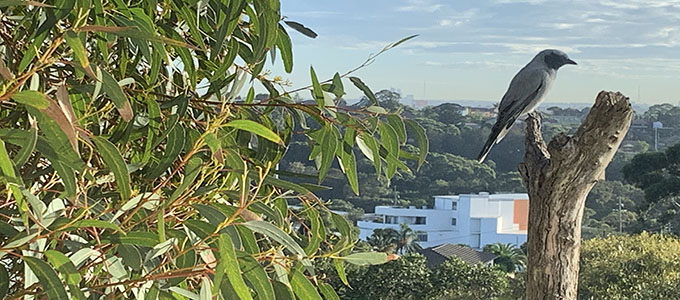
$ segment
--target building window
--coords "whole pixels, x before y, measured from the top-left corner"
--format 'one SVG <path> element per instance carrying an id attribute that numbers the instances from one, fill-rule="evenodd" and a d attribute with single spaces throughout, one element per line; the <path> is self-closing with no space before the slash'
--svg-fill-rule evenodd
<path id="1" fill-rule="evenodd" d="M 457 224 L 457 220 L 456 218 L 452 218 L 451 220 L 451 224 L 452 226 L 456 226 Z"/>
<path id="2" fill-rule="evenodd" d="M 418 233 L 417 241 L 420 242 L 426 242 L 428 241 L 428 237 L 427 233 L 420 233 L 419 235 Z"/>
<path id="3" fill-rule="evenodd" d="M 457 210 L 457 201 L 452 201 L 452 210 Z"/>
<path id="4" fill-rule="evenodd" d="M 416 217 L 415 220 L 415 224 L 426 224 L 426 217 Z"/>
<path id="5" fill-rule="evenodd" d="M 386 215 L 385 218 L 385 223 L 388 224 L 397 224 L 397 217 L 395 216 L 390 216 Z"/>

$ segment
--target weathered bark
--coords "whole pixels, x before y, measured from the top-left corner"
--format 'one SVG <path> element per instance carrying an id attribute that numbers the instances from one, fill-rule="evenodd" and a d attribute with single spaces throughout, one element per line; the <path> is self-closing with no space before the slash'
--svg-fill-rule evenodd
<path id="1" fill-rule="evenodd" d="M 573 136 L 562 134 L 555 136 L 547 146 L 540 132 L 540 121 L 537 115 L 531 113 L 527 120 L 526 149 L 524 160 L 519 169 L 527 188 L 530 199 L 528 237 L 527 300 L 550 299 L 576 299 L 577 291 L 581 237 L 581 225 L 586 197 L 596 182 L 604 177 L 605 168 L 610 162 L 629 128 L 633 114 L 628 98 L 620 93 L 606 92 L 599 92 L 595 103 L 585 120 Z"/>

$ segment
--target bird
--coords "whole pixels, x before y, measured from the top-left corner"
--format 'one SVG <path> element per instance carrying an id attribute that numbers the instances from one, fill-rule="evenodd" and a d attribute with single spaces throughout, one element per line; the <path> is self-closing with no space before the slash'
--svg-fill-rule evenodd
<path id="1" fill-rule="evenodd" d="M 498 114 L 496 122 L 493 126 L 490 134 L 478 157 L 480 163 L 484 161 L 492 147 L 501 141 L 518 118 L 522 115 L 532 112 L 543 99 L 555 80 L 557 70 L 561 67 L 568 64 L 573 65 L 577 65 L 577 63 L 568 57 L 568 55 L 562 51 L 554 49 L 546 49 L 541 51 L 525 66 L 513 77 L 506 92 L 498 105 Z"/>

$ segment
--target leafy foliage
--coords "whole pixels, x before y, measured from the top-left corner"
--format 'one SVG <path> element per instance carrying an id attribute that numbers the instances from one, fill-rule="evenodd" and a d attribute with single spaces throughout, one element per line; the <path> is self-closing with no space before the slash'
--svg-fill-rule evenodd
<path id="1" fill-rule="evenodd" d="M 513 244 L 494 243 L 486 245 L 483 250 L 497 255 L 497 257 L 494 261 L 495 264 L 500 267 L 503 271 L 508 272 L 514 272 L 525 267 L 526 265 L 526 256 L 524 252 L 518 247 Z"/>
<path id="2" fill-rule="evenodd" d="M 374 264 L 387 262 L 386 254 L 350 253 L 357 237 L 346 219 L 330 212 L 312 192 L 318 190 L 333 163 L 341 164 L 341 175 L 355 193 L 359 193 L 357 159 L 366 156 L 382 181 L 410 171 L 402 159 L 412 158 L 418 167 L 427 153 L 427 137 L 422 134 L 413 135 L 413 147 L 405 147 L 407 138 L 399 112 L 390 113 L 376 105 L 354 108 L 336 107 L 348 82 L 362 82 L 357 77 L 347 78 L 354 70 L 327 80 L 319 79 L 311 68 L 311 85 L 290 90 L 284 80 L 264 69 L 269 57 L 279 56 L 287 73 L 293 69 L 292 45 L 284 24 L 308 36 L 317 36 L 312 30 L 292 20 L 282 21 L 279 1 L 191 1 L 187 0 L 141 1 L 64 0 L 46 4 L 30 1 L 9 1 L 2 6 L 0 74 L 3 78 L 0 93 L 0 179 L 4 188 L 0 201 L 0 280 L 0 293 L 16 296 L 58 299 L 136 298 L 143 299 L 252 299 L 297 298 L 308 299 L 332 298 L 336 292 L 315 280 L 314 259 L 332 259 L 339 276 L 344 278 L 344 261 Z M 294 139 L 305 140 L 310 147 L 304 151 L 315 163 L 316 184 L 299 184 L 281 179 L 277 167 Z M 317 101 L 312 104 L 295 102 L 290 95 L 308 89 Z M 263 86 L 269 94 L 255 100 L 255 85 Z M 298 199 L 302 209 L 288 208 L 289 199 Z M 366 94 L 373 94 L 363 82 L 359 89 Z M 386 46 L 381 53 L 413 37 Z"/>
<path id="3" fill-rule="evenodd" d="M 680 239 L 671 236 L 651 235 L 646 233 L 630 236 L 611 236 L 607 238 L 598 238 L 585 241 L 581 250 L 581 256 L 579 280 L 579 299 L 676 299 L 680 293 L 680 261 L 677 256 L 680 251 Z"/>

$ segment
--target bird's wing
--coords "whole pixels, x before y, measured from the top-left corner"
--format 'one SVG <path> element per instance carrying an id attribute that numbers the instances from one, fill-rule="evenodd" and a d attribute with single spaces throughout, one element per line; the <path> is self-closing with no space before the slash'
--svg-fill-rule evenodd
<path id="1" fill-rule="evenodd" d="M 541 91 L 545 89 L 544 85 L 549 75 L 547 71 L 543 68 L 536 68 L 528 65 L 515 75 L 510 84 L 508 89 L 500 102 L 498 111 L 500 120 L 502 115 L 510 114 L 514 114 L 515 110 L 519 110 L 520 115 L 523 109 L 532 103 Z"/>

